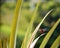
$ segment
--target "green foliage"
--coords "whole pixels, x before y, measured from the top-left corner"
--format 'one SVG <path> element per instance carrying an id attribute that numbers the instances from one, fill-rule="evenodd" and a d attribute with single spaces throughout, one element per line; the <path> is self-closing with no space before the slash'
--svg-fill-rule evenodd
<path id="1" fill-rule="evenodd" d="M 58 48 L 60 44 L 60 40 L 58 39 L 60 39 L 60 35 L 59 35 L 54 42 L 51 47 L 52 48 Z"/>
<path id="2" fill-rule="evenodd" d="M 28 43 L 31 36 L 31 33 L 34 21 L 36 17 L 36 15 L 38 8 L 40 2 L 39 1 L 36 7 L 36 9 L 35 9 L 30 22 L 28 27 L 27 30 L 25 37 L 22 44 L 21 48 L 27 48 Z"/>
<path id="3" fill-rule="evenodd" d="M 18 34 L 19 39 L 17 40 L 17 48 L 20 48 L 21 47 L 21 48 L 27 48 L 25 47 L 26 46 L 28 45 L 28 42 L 30 42 L 30 38 L 32 34 L 32 30 L 34 30 L 34 28 L 36 28 L 37 25 L 38 23 L 41 22 L 42 19 L 44 16 L 49 10 L 53 8 L 55 10 L 49 15 L 51 17 L 52 16 L 53 17 L 53 20 L 51 19 L 54 22 L 55 21 L 56 22 L 56 20 L 60 17 L 60 2 L 53 2 L 54 1 L 42 2 L 38 5 L 39 7 L 37 7 L 38 9 L 35 9 L 34 13 L 32 12 L 33 15 L 31 16 L 31 14 L 29 10 L 30 8 L 29 8 L 29 2 L 24 2 L 22 7 L 22 6 L 21 17 L 20 17 L 19 25 L 18 25 L 19 27 L 18 27 L 18 31 L 17 31 L 18 33 L 17 34 Z M 46 36 L 43 36 L 38 41 L 37 44 L 39 44 L 40 45 L 41 42 L 43 42 L 42 40 L 45 40 L 46 42 L 43 43 L 43 45 L 40 46 L 43 46 L 43 47 L 46 46 L 47 43 L 47 46 L 49 46 L 49 44 L 52 44 L 53 43 L 54 45 L 51 46 L 55 46 L 56 45 L 56 43 L 59 44 L 57 43 L 59 40 L 58 38 L 56 43 L 53 43 L 53 40 L 55 40 L 54 37 L 56 37 L 56 33 L 55 32 L 58 32 L 58 35 L 60 30 L 59 31 L 54 31 L 54 33 L 53 32 L 52 30 L 51 32 L 49 31 L 50 33 L 49 34 L 47 33 Z M 16 3 L 5 3 L 2 5 L 2 7 L 1 7 L 2 9 L 1 9 L 1 13 L 2 15 L 1 16 L 6 16 L 6 14 L 8 14 L 8 12 L 13 12 L 15 8 Z M 7 25 L 3 25 L 1 26 L 1 32 L 2 32 L 8 35 L 10 35 L 10 32 L 11 32 L 11 27 Z M 51 26 L 50 27 L 48 26 L 48 22 L 46 20 L 44 21 L 43 25 L 40 25 L 43 26 L 44 25 L 44 26 L 47 26 L 48 27 L 51 28 Z M 52 39 L 50 38 L 51 37 L 51 32 L 52 32 L 52 34 L 54 34 L 55 36 L 54 37 L 52 37 Z M 48 40 L 45 40 L 45 38 L 48 38 Z M 36 45 L 37 47 L 34 48 L 37 48 L 38 47 L 38 45 Z M 40 35 L 39 33 L 35 33 Z M 21 47 L 21 45 L 23 43 L 22 47 Z M 57 29 L 58 27 L 56 27 Z M 26 31 L 26 29 L 28 30 Z M 23 40 L 23 38 L 25 39 Z M 51 39 L 51 40 L 49 40 L 49 39 Z M 20 44 L 19 46 L 18 44 Z M 51 29 L 54 30 L 54 29 Z M 46 36 L 48 36 L 46 37 Z M 48 42 L 48 41 L 50 41 Z M 45 45 L 43 46 L 43 45 Z M 9 5 L 8 5 L 9 4 Z M 40 5 L 40 6 L 39 5 Z M 48 18 L 48 17 L 47 18 Z M 9 20 L 10 21 L 10 20 Z M 7 23 L 6 23 L 7 24 Z M 54 27 L 55 28 L 55 27 Z M 38 31 L 37 31 L 38 32 Z M 55 34 L 54 33 L 55 33 Z M 38 36 L 38 35 L 37 35 Z M 49 35 L 50 35 L 50 36 Z M 25 38 L 24 37 L 25 37 Z M 52 41 L 51 41 L 52 40 Z M 52 42 L 52 43 L 51 42 Z M 48 47 L 47 48 L 48 48 Z"/>
<path id="4" fill-rule="evenodd" d="M 55 24 L 47 34 L 43 40 L 40 46 L 40 48 L 44 48 L 47 43 L 49 39 L 53 33 L 55 29 L 60 22 L 60 19 L 58 19 L 58 20 Z"/>

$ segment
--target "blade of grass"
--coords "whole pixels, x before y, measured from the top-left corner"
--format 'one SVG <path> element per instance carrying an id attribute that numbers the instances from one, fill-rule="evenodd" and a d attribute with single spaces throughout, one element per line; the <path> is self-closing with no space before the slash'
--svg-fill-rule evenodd
<path id="1" fill-rule="evenodd" d="M 44 48 L 47 43 L 49 39 L 53 33 L 55 29 L 58 25 L 60 22 L 60 17 L 58 20 L 51 29 L 47 34 L 42 42 L 40 46 L 40 48 Z"/>
<path id="2" fill-rule="evenodd" d="M 30 46 L 30 48 L 34 48 L 35 44 L 37 43 L 38 39 L 44 35 L 46 34 L 44 33 L 42 34 L 34 40 Z"/>
<path id="3" fill-rule="evenodd" d="M 13 20 L 12 24 L 13 22 L 12 27 L 12 29 L 10 37 L 10 41 L 9 48 L 15 48 L 16 42 L 16 34 L 17 34 L 16 30 L 18 18 L 19 9 L 21 8 L 22 0 L 18 0 L 16 6 L 14 14 Z"/>
<path id="4" fill-rule="evenodd" d="M 27 45 L 29 41 L 31 34 L 31 32 L 34 20 L 35 20 L 37 11 L 39 6 L 40 2 L 38 2 L 36 7 L 33 13 L 31 20 L 27 29 L 27 30 L 24 40 L 23 40 L 21 48 L 27 48 Z"/>
<path id="5" fill-rule="evenodd" d="M 2 48 L 2 40 L 0 38 L 0 48 Z"/>
<path id="6" fill-rule="evenodd" d="M 46 18 L 53 10 L 53 9 L 49 11 L 42 20 L 37 26 L 32 34 L 31 39 L 30 37 L 29 43 L 27 47 L 28 48 L 30 47 L 30 45 L 33 41 L 38 30 L 42 24 L 43 22 Z"/>
<path id="7" fill-rule="evenodd" d="M 54 42 L 50 48 L 58 48 L 58 47 L 60 44 L 60 36 L 58 36 L 56 40 Z"/>
<path id="8" fill-rule="evenodd" d="M 7 43 L 7 39 L 4 39 L 3 42 L 3 48 L 7 48 L 7 44 L 5 43 Z"/>

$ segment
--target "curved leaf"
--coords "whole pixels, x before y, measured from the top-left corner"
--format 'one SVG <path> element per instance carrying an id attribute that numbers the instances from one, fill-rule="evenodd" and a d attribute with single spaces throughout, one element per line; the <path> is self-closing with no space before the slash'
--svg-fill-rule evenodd
<path id="1" fill-rule="evenodd" d="M 34 48 L 35 44 L 37 43 L 38 39 L 44 35 L 46 34 L 44 33 L 42 34 L 34 40 L 30 46 L 30 48 Z"/>
<path id="2" fill-rule="evenodd" d="M 32 34 L 31 39 L 30 37 L 29 43 L 27 47 L 28 48 L 30 47 L 30 45 L 33 41 L 38 30 L 42 24 L 43 22 L 46 18 L 53 10 L 53 9 L 49 11 L 42 20 L 37 26 Z"/>
<path id="3" fill-rule="evenodd" d="M 56 40 L 54 42 L 50 48 L 58 48 L 58 47 L 60 44 L 60 36 L 58 36 Z"/>
<path id="4" fill-rule="evenodd" d="M 40 46 L 40 48 L 44 48 L 47 43 L 49 39 L 53 33 L 55 29 L 58 25 L 60 22 L 60 17 L 58 20 L 51 29 L 47 34 L 42 42 Z"/>
<path id="5" fill-rule="evenodd" d="M 12 30 L 10 36 L 10 41 L 9 48 L 15 48 L 16 44 L 16 38 L 17 32 L 16 31 L 18 18 L 19 9 L 20 9 L 22 4 L 22 0 L 18 0 L 18 2 L 17 2 L 14 14 L 13 20 L 12 24 L 13 22 L 12 26 Z"/>
<path id="6" fill-rule="evenodd" d="M 22 44 L 21 48 L 27 48 L 28 43 L 30 39 L 31 35 L 32 28 L 34 21 L 36 17 L 36 15 L 40 2 L 38 2 L 36 7 L 33 13 L 31 20 L 27 29 L 27 31 L 23 41 Z"/>

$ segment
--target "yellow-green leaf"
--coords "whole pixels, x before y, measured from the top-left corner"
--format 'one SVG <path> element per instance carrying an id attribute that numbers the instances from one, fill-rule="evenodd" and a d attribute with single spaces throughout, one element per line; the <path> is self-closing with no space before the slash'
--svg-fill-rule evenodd
<path id="1" fill-rule="evenodd" d="M 60 44 L 60 35 L 59 35 L 52 45 L 51 48 L 58 48 L 58 47 Z"/>
<path id="2" fill-rule="evenodd" d="M 27 29 L 27 32 L 26 32 L 24 40 L 23 40 L 21 48 L 27 48 L 27 45 L 31 36 L 32 27 L 35 19 L 36 18 L 36 14 L 40 3 L 40 0 L 37 4 L 37 5 L 32 15 L 32 16 L 31 20 Z"/>
<path id="3" fill-rule="evenodd" d="M 16 42 L 16 32 L 17 34 L 16 30 L 18 18 L 19 9 L 21 8 L 22 0 L 18 0 L 16 6 L 13 19 L 12 26 L 12 30 L 10 36 L 10 41 L 9 48 L 15 48 L 16 44 L 15 46 Z"/>
<path id="4" fill-rule="evenodd" d="M 38 30 L 42 24 L 43 22 L 46 18 L 53 10 L 54 9 L 51 10 L 46 14 L 42 20 L 37 26 L 32 34 L 28 44 L 27 48 L 29 48 L 30 45 L 33 41 Z"/>
<path id="5" fill-rule="evenodd" d="M 56 28 L 60 22 L 60 17 L 58 20 L 51 29 L 47 34 L 43 40 L 40 46 L 40 48 L 44 48 L 48 41 L 51 36 Z"/>

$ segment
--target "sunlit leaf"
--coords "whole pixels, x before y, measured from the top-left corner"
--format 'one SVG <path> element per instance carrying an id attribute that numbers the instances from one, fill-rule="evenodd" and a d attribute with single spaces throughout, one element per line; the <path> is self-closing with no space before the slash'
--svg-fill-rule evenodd
<path id="1" fill-rule="evenodd" d="M 34 21 L 36 17 L 36 15 L 40 2 L 38 2 L 36 7 L 33 13 L 31 20 L 27 29 L 27 32 L 26 32 L 24 40 L 23 40 L 21 48 L 27 48 L 27 45 L 31 36 L 31 33 Z"/>
<path id="2" fill-rule="evenodd" d="M 37 43 L 38 39 L 44 35 L 46 34 L 44 33 L 42 34 L 33 41 L 29 48 L 34 48 L 35 44 Z"/>
<path id="3" fill-rule="evenodd" d="M 27 47 L 28 48 L 29 48 L 30 45 L 33 41 L 38 30 L 42 24 L 43 22 L 46 18 L 53 10 L 53 9 L 49 11 L 42 20 L 37 26 L 31 36 L 30 41 L 29 39 L 29 43 Z"/>
<path id="4" fill-rule="evenodd" d="M 16 44 L 16 37 L 17 33 L 16 30 L 17 26 L 18 18 L 19 9 L 21 8 L 22 0 L 18 0 L 16 6 L 14 14 L 13 20 L 12 24 L 13 22 L 12 26 L 12 30 L 10 36 L 10 41 L 9 48 L 15 48 Z"/>

